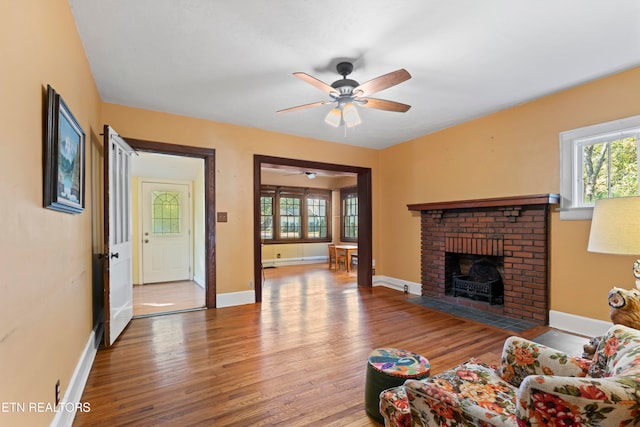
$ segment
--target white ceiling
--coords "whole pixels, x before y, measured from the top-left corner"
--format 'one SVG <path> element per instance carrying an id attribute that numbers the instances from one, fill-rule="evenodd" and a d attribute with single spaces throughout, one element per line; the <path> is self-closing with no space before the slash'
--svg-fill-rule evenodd
<path id="1" fill-rule="evenodd" d="M 636 0 L 354 0 L 233 0 L 69 0 L 101 96 L 103 101 L 354 145 L 380 148 L 406 141 L 435 131 L 610 74 L 640 65 L 640 1 Z M 330 105 L 278 115 L 280 109 L 327 99 L 323 92 L 292 76 L 293 72 L 304 71 L 329 84 L 340 78 L 334 66 L 342 60 L 349 60 L 356 66 L 350 77 L 361 83 L 403 67 L 411 73 L 412 79 L 373 96 L 413 105 L 407 114 L 359 108 L 363 123 L 354 129 L 334 128 L 323 122 Z"/>
<path id="2" fill-rule="evenodd" d="M 189 181 L 194 181 L 199 175 L 203 177 L 204 171 L 204 163 L 203 159 L 183 156 L 176 156 L 139 151 L 132 159 L 132 175 L 146 178 L 167 179 Z"/>

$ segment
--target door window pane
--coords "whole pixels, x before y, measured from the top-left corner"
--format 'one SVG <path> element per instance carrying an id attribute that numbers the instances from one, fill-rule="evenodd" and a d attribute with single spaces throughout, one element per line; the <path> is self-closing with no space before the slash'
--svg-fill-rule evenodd
<path id="1" fill-rule="evenodd" d="M 151 196 L 152 208 L 152 232 L 155 234 L 178 234 L 181 232 L 180 227 L 180 220 L 181 210 L 179 192 L 162 192 L 154 191 Z"/>

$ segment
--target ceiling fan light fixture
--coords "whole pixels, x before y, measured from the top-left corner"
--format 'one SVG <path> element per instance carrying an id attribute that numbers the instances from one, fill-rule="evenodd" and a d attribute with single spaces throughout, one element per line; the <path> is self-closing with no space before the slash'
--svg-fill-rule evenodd
<path id="1" fill-rule="evenodd" d="M 342 116 L 345 123 L 348 128 L 356 126 L 362 123 L 361 119 L 355 106 L 351 103 L 346 103 L 343 109 Z"/>
<path id="2" fill-rule="evenodd" d="M 330 125 L 334 127 L 339 127 L 342 119 L 342 112 L 337 108 L 333 108 L 327 115 L 325 118 L 325 122 Z"/>

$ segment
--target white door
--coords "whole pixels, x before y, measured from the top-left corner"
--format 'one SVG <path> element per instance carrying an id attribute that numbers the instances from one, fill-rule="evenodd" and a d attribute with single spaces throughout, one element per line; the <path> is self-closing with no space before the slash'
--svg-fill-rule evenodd
<path id="1" fill-rule="evenodd" d="M 112 128 L 105 124 L 104 129 L 104 172 L 105 176 L 104 225 L 105 240 L 104 263 L 105 345 L 111 346 L 131 320 L 133 310 L 132 281 L 132 261 L 131 190 L 131 156 L 134 151 Z"/>
<path id="2" fill-rule="evenodd" d="M 190 184 L 153 181 L 141 181 L 141 207 L 142 223 L 141 227 L 142 241 L 142 283 L 153 283 L 186 280 L 191 280 L 191 211 Z"/>

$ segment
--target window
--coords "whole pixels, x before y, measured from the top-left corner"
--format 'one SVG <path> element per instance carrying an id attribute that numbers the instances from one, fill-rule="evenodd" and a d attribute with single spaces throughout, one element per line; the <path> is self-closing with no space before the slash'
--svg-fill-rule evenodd
<path id="1" fill-rule="evenodd" d="M 311 238 L 318 239 L 327 238 L 328 234 L 328 220 L 327 222 L 328 214 L 328 200 L 324 198 L 314 196 L 312 197 L 307 197 L 307 223 L 308 237 Z"/>
<path id="2" fill-rule="evenodd" d="M 301 222 L 302 224 L 302 213 L 301 209 L 303 197 L 290 195 L 288 196 L 281 196 L 279 200 L 279 215 L 280 219 L 279 238 L 282 239 L 300 239 L 302 236 Z"/>
<path id="3" fill-rule="evenodd" d="M 357 242 L 358 236 L 358 200 L 357 187 L 349 187 L 341 190 L 341 241 L 353 242 Z"/>
<path id="4" fill-rule="evenodd" d="M 160 192 L 154 191 L 151 198 L 152 202 L 152 232 L 155 234 L 180 234 L 180 207 L 179 192 Z"/>
<path id="5" fill-rule="evenodd" d="M 261 190 L 261 239 L 266 243 L 301 242 L 320 242 L 331 241 L 330 227 L 331 197 L 331 190 L 290 187 L 279 187 L 263 186 Z"/>
<path id="6" fill-rule="evenodd" d="M 261 239 L 264 240 L 269 239 L 273 239 L 274 233 L 273 235 L 274 227 L 273 228 L 274 220 L 274 194 L 262 194 L 260 199 L 261 207 Z"/>
<path id="7" fill-rule="evenodd" d="M 561 219 L 590 219 L 595 201 L 598 199 L 639 195 L 640 116 L 632 117 L 560 133 L 561 153 Z"/>

